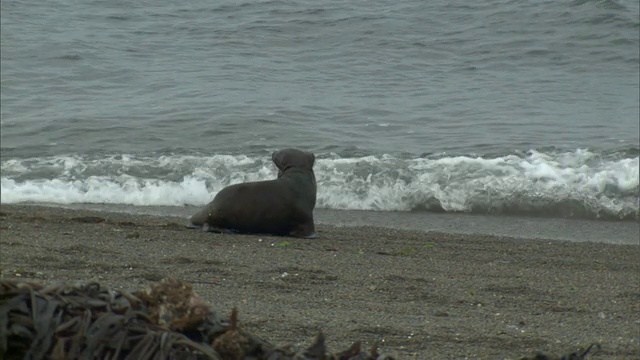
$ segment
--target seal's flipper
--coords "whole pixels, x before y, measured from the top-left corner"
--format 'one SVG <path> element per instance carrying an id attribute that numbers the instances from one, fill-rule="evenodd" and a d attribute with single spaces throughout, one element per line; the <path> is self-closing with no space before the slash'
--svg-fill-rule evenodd
<path id="1" fill-rule="evenodd" d="M 211 205 L 211 203 L 210 203 L 192 216 L 189 220 L 192 225 L 199 226 L 203 226 L 208 222 L 212 215 L 212 210 L 210 209 Z"/>
<path id="2" fill-rule="evenodd" d="M 205 223 L 202 227 L 202 231 L 207 232 L 217 233 L 226 234 L 235 234 L 239 233 L 239 231 L 234 229 L 231 229 L 216 227 Z"/>
<path id="3" fill-rule="evenodd" d="M 188 229 L 197 229 L 202 231 L 205 232 L 220 233 L 225 234 L 235 234 L 239 233 L 239 231 L 234 229 L 228 229 L 215 227 L 208 224 L 199 225 L 191 223 L 185 226 Z"/>
<path id="4" fill-rule="evenodd" d="M 303 238 L 315 238 L 316 236 L 314 223 L 312 222 L 306 222 L 308 223 L 299 224 L 296 228 L 291 231 L 289 235 L 294 237 Z"/>

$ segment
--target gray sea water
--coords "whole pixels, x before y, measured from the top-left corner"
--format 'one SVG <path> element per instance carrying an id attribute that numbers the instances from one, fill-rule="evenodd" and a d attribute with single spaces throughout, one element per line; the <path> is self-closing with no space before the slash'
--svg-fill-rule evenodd
<path id="1" fill-rule="evenodd" d="M 638 221 L 639 200 L 640 109 L 639 2 L 635 0 L 516 1 L 503 0 L 461 1 L 203 1 L 54 0 L 45 2 L 1 1 L 1 198 L 3 203 L 104 204 L 134 206 L 200 206 L 227 184 L 276 177 L 269 152 L 284 147 L 297 147 L 317 153 L 318 209 L 465 213 Z"/>

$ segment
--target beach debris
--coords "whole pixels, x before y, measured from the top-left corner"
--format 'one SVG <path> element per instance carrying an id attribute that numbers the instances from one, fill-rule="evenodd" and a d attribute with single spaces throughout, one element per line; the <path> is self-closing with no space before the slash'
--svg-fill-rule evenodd
<path id="1" fill-rule="evenodd" d="M 241 328 L 237 309 L 233 308 L 228 319 L 223 318 L 194 292 L 190 283 L 169 277 L 151 284 L 143 290 L 131 292 L 111 289 L 96 282 L 73 286 L 67 285 L 46 285 L 33 280 L 19 279 L 0 280 L 0 359 L 49 359 L 53 360 L 94 358 L 115 359 L 153 359 L 234 360 L 238 359 L 301 360 L 309 359 L 324 360 L 394 360 L 391 356 L 379 353 L 377 345 L 368 351 L 363 351 L 361 341 L 354 342 L 348 350 L 335 353 L 327 349 L 325 335 L 320 331 L 309 347 L 296 351 L 290 346 L 277 346 Z M 524 357 L 520 360 L 585 360 L 594 348 L 601 349 L 600 345 L 595 343 L 583 350 L 562 356 L 552 356 L 539 353 L 533 357 Z"/>
<path id="2" fill-rule="evenodd" d="M 206 303 L 194 292 L 190 283 L 178 280 L 170 277 L 149 285 L 146 289 L 135 293 L 137 297 L 146 304 L 147 314 L 155 324 L 168 327 L 169 329 L 177 331 L 194 328 L 212 314 L 212 311 Z"/>
<path id="3" fill-rule="evenodd" d="M 0 359 L 65 359 L 98 358 L 121 359 L 203 359 L 223 360 L 247 359 L 390 360 L 394 358 L 378 353 L 377 346 L 367 352 L 361 350 L 361 342 L 355 342 L 346 352 L 330 353 L 325 344 L 325 335 L 320 332 L 310 347 L 296 352 L 290 346 L 278 347 L 243 330 L 239 325 L 238 309 L 233 309 L 228 320 L 221 317 L 194 292 L 190 283 L 172 278 L 165 278 L 140 291 L 132 292 L 111 289 L 96 282 L 76 286 L 64 285 L 46 285 L 32 280 L 10 279 L 0 281 Z"/>
<path id="4" fill-rule="evenodd" d="M 590 346 L 583 350 L 582 349 L 576 352 L 560 356 L 548 355 L 539 352 L 539 353 L 532 357 L 524 357 L 520 360 L 586 360 L 589 353 L 591 353 L 594 346 L 597 350 L 601 350 L 601 345 L 597 343 L 592 343 Z"/>

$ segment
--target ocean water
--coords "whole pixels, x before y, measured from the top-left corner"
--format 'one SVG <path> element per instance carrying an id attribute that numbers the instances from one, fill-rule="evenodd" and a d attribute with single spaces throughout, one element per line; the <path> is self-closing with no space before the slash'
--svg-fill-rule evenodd
<path id="1" fill-rule="evenodd" d="M 445 213 L 638 221 L 640 200 L 639 173 L 640 140 L 639 3 L 635 0 L 513 1 L 278 1 L 192 1 L 56 0 L 44 2 L 8 1 L 1 2 L 1 203 L 96 204 L 137 207 L 177 207 L 205 205 L 223 187 L 234 183 L 275 178 L 276 172 L 270 161 L 270 152 L 285 147 L 298 147 L 317 154 L 318 209 Z"/>

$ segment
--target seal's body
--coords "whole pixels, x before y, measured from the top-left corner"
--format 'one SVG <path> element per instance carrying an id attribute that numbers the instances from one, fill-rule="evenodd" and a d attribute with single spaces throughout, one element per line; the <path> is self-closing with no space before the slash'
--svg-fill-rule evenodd
<path id="1" fill-rule="evenodd" d="M 244 183 L 229 186 L 221 190 L 208 205 L 191 217 L 191 227 L 200 227 L 209 231 L 228 231 L 244 233 L 260 233 L 301 237 L 313 237 L 315 233 L 313 210 L 315 206 L 317 189 L 313 167 L 315 160 L 314 154 L 295 149 L 285 149 L 272 153 L 272 159 L 279 171 L 278 178 L 274 180 Z"/>

